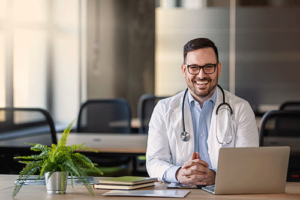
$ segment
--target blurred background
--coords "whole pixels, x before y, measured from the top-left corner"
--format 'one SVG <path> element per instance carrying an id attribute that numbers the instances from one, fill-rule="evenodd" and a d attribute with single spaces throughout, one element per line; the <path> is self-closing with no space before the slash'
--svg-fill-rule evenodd
<path id="1" fill-rule="evenodd" d="M 88 99 L 125 98 L 130 102 L 133 117 L 137 117 L 137 106 L 140 96 L 145 93 L 160 96 L 170 96 L 186 88 L 180 69 L 183 58 L 183 46 L 187 41 L 199 37 L 207 37 L 214 41 L 219 50 L 219 54 L 223 67 L 219 84 L 225 89 L 247 100 L 257 114 L 276 109 L 285 101 L 300 100 L 300 1 L 296 0 L 0 0 L 0 107 L 38 107 L 48 110 L 56 123 L 67 124 L 78 115 L 80 105 Z"/>

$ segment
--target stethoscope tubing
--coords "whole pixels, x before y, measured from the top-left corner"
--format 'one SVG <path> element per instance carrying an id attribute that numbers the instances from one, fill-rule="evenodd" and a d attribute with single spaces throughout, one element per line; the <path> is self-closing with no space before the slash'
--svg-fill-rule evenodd
<path id="1" fill-rule="evenodd" d="M 180 136 L 182 140 L 183 141 L 185 142 L 189 140 L 190 139 L 190 135 L 187 131 L 186 133 L 185 127 L 184 112 L 184 106 L 186 95 L 188 91 L 188 88 L 187 88 L 184 93 L 182 105 L 182 119 L 183 131 Z M 223 102 L 220 104 L 218 106 L 216 110 L 216 115 L 218 115 L 218 112 L 221 106 L 225 105 L 229 108 L 231 117 L 232 117 L 233 113 L 232 107 L 227 103 L 226 104 L 225 98 L 225 94 L 223 88 L 219 85 L 217 83 L 217 85 L 220 89 L 222 93 L 223 98 Z M 217 139 L 220 144 L 221 144 L 218 139 L 218 136 Z M 231 143 L 232 139 L 230 142 Z"/>

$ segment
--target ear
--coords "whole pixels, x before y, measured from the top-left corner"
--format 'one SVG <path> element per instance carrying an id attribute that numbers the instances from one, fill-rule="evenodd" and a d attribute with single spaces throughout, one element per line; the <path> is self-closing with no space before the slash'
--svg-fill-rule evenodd
<path id="1" fill-rule="evenodd" d="M 184 64 L 181 65 L 181 69 L 184 79 L 186 75 L 185 71 L 186 73 L 186 68 Z"/>
<path id="2" fill-rule="evenodd" d="M 220 61 L 218 64 L 218 70 L 217 68 L 218 72 L 218 78 L 220 78 L 222 67 L 222 65 Z"/>

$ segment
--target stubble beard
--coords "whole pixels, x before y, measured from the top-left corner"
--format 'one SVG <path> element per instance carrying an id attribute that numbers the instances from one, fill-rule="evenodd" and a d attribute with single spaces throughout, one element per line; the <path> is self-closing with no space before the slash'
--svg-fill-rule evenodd
<path id="1" fill-rule="evenodd" d="M 213 80 L 209 78 L 205 78 L 200 80 L 200 79 L 195 80 L 196 81 L 201 81 L 208 80 L 211 84 L 207 91 L 204 94 L 203 91 L 204 93 L 203 89 L 202 91 L 197 90 L 197 86 L 194 85 L 194 83 L 194 79 L 192 83 L 188 84 L 189 89 L 192 90 L 195 95 L 200 98 L 205 98 L 211 95 L 212 95 L 213 92 L 217 86 L 218 82 L 218 72 L 217 70 L 217 75 L 215 79 Z M 213 81 L 215 82 L 212 82 Z"/>

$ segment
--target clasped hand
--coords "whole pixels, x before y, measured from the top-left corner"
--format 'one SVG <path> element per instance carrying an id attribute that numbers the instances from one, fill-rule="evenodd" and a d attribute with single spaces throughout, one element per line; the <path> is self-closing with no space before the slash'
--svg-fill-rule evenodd
<path id="1" fill-rule="evenodd" d="M 199 152 L 193 152 L 193 153 L 190 159 L 184 163 L 184 165 L 177 171 L 176 176 L 177 180 L 181 183 L 187 185 L 191 184 L 196 185 L 211 185 L 215 183 L 215 172 L 212 170 L 208 169 L 209 166 L 205 161 L 201 160 L 200 155 L 199 157 Z"/>

